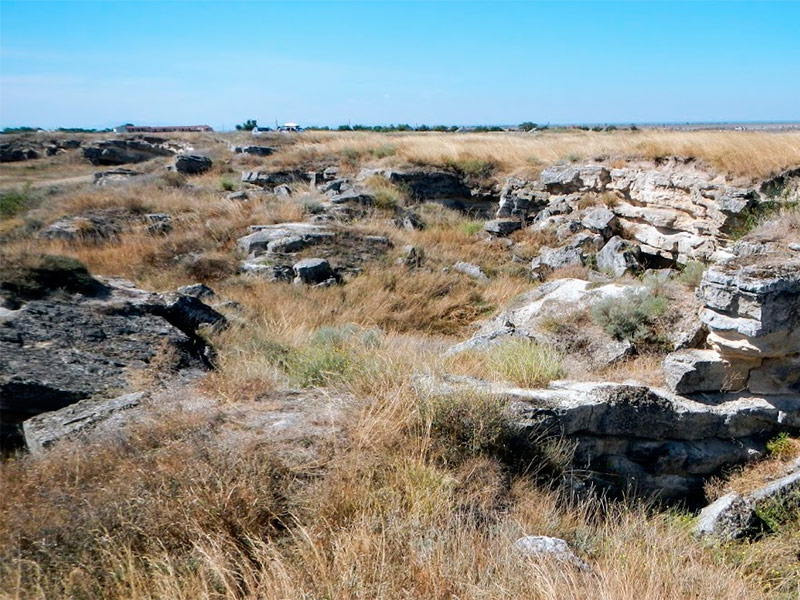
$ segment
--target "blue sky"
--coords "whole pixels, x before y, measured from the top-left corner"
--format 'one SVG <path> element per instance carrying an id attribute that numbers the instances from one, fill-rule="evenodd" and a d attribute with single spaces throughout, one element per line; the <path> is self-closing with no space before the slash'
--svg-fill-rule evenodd
<path id="1" fill-rule="evenodd" d="M 512 124 L 530 120 L 541 123 L 732 121 L 800 120 L 800 2 L 316 2 L 49 2 L 0 0 L 0 127 L 17 125 L 104 127 L 129 122 L 140 124 L 208 124 L 220 129 L 253 117 L 263 124 L 292 120 L 305 124 L 382 123 Z"/>

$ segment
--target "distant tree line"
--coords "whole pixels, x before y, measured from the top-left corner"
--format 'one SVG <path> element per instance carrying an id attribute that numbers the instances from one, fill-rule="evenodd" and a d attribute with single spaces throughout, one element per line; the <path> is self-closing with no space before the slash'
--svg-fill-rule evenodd
<path id="1" fill-rule="evenodd" d="M 65 133 L 104 133 L 111 132 L 111 129 L 68 128 L 64 127 L 60 127 L 50 131 Z M 20 126 L 22 127 L 8 127 L 3 129 L 0 134 L 13 134 L 34 133 L 40 131 L 46 131 L 44 128 L 34 127 Z"/>

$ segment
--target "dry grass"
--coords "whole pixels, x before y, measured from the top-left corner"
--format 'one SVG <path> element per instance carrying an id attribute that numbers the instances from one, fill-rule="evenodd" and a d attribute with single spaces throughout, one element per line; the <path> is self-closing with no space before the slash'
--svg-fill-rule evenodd
<path id="1" fill-rule="evenodd" d="M 647 506 L 571 500 L 560 491 L 537 485 L 496 453 L 498 413 L 488 408 L 466 413 L 454 411 L 443 421 L 422 409 L 428 404 L 400 389 L 364 407 L 348 429 L 347 441 L 333 448 L 324 470 L 287 470 L 267 443 L 222 449 L 214 443 L 215 423 L 207 415 L 163 413 L 121 432 L 121 443 L 85 445 L 67 442 L 41 459 L 25 458 L 2 465 L 4 493 L 0 503 L 0 539 L 3 556 L 0 584 L 3 598 L 303 598 L 597 598 L 632 599 L 691 598 L 749 599 L 797 592 L 790 555 L 772 541 L 752 543 L 743 557 L 736 546 L 718 551 L 693 541 L 685 514 L 649 510 Z M 564 537 L 594 568 L 588 575 L 546 560 L 526 559 L 513 550 L 513 540 L 528 533 Z M 454 439 L 470 440 L 460 455 L 452 455 Z"/>
<path id="2" fill-rule="evenodd" d="M 735 177 L 762 178 L 800 164 L 800 134 L 792 132 L 682 131 L 654 130 L 633 132 L 544 132 L 532 134 L 516 133 L 405 133 L 385 134 L 365 132 L 306 132 L 281 155 L 281 164 L 306 163 L 349 150 L 365 157 L 379 147 L 390 145 L 395 148 L 395 154 L 377 161 L 386 164 L 408 163 L 446 166 L 455 162 L 476 161 L 496 165 L 501 173 L 509 173 L 522 169 L 534 169 L 568 159 L 587 160 L 597 157 L 617 158 L 622 157 L 650 159 L 668 156 L 694 157 Z"/>
<path id="3" fill-rule="evenodd" d="M 252 144 L 250 136 L 189 136 L 216 159 L 213 173 L 183 180 L 155 174 L 130 185 L 99 189 L 84 185 L 39 199 L 34 208 L 4 224 L 3 259 L 18 261 L 34 252 L 60 253 L 81 259 L 95 274 L 128 277 L 144 288 L 167 289 L 199 280 L 212 284 L 220 300 L 234 300 L 243 308 L 228 312 L 233 325 L 212 340 L 219 353 L 219 369 L 200 382 L 200 390 L 226 403 L 268 402 L 271 394 L 288 386 L 324 386 L 333 401 L 339 394 L 360 399 L 344 420 L 345 431 L 314 467 L 287 463 L 268 439 L 253 445 L 220 435 L 220 416 L 212 412 L 177 413 L 166 407 L 118 432 L 114 442 L 63 442 L 41 458 L 25 457 L 0 464 L 0 598 L 278 598 L 603 598 L 792 598 L 798 592 L 797 534 L 783 532 L 762 540 L 711 549 L 691 538 L 689 515 L 652 506 L 573 498 L 560 483 L 561 449 L 535 439 L 520 453 L 503 406 L 483 398 L 432 399 L 417 394 L 412 374 L 451 370 L 443 350 L 472 331 L 475 323 L 532 286 L 524 266 L 510 265 L 507 247 L 488 239 L 475 221 L 434 204 L 418 207 L 428 227 L 421 231 L 396 230 L 386 222 L 403 195 L 387 188 L 387 205 L 351 227 L 355 233 L 388 235 L 395 248 L 342 286 L 310 289 L 233 275 L 238 257 L 234 242 L 252 225 L 303 220 L 307 209 L 298 199 L 252 199 L 247 203 L 226 202 L 220 181 L 238 167 L 333 165 L 331 153 L 344 150 L 377 164 L 428 162 L 484 175 L 490 164 L 501 170 L 535 169 L 576 152 L 650 156 L 694 152 L 705 160 L 749 177 L 797 160 L 797 134 L 650 131 L 637 133 L 459 134 L 306 134 L 257 140 L 284 148 L 274 159 L 230 158 L 224 151 L 226 139 Z M 38 226 L 59 217 L 115 210 L 130 226 L 113 240 L 56 242 L 30 238 Z M 538 371 L 517 348 L 494 357 L 461 357 L 463 369 L 489 370 L 527 385 L 540 385 L 558 374 L 552 355 Z M 525 534 L 562 536 L 594 568 L 590 575 L 516 553 L 512 541 Z M 602 378 L 660 384 L 660 355 L 644 355 L 607 369 Z M 171 214 L 173 231 L 165 236 L 146 234 L 139 217 L 147 211 Z M 406 243 L 424 249 L 425 261 L 415 270 L 393 264 Z M 476 263 L 491 277 L 487 284 L 445 269 L 460 260 Z M 551 238 L 517 234 L 531 252 Z M 44 178 L 67 173 L 69 168 L 47 163 Z"/>

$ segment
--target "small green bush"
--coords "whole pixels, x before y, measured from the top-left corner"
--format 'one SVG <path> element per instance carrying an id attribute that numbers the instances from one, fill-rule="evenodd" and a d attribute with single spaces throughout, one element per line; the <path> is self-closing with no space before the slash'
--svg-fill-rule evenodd
<path id="1" fill-rule="evenodd" d="M 494 373 L 500 374 L 502 378 L 522 387 L 539 387 L 563 376 L 564 372 L 561 355 L 550 347 L 522 339 L 510 339 L 488 350 L 487 363 L 490 370 Z"/>
<path id="2" fill-rule="evenodd" d="M 233 191 L 235 188 L 235 183 L 232 179 L 227 177 L 223 177 L 220 181 L 220 186 L 223 191 Z"/>
<path id="3" fill-rule="evenodd" d="M 786 459 L 791 458 L 795 451 L 794 445 L 787 432 L 782 432 L 767 442 L 766 447 L 768 454 L 773 457 L 780 459 Z"/>
<path id="4" fill-rule="evenodd" d="M 390 144 L 385 144 L 376 148 L 372 151 L 372 155 L 376 158 L 380 159 L 386 157 L 395 155 L 397 150 L 396 147 Z"/>
<path id="5" fill-rule="evenodd" d="M 31 196 L 28 189 L 22 190 L 8 190 L 0 193 L 0 219 L 8 219 L 13 217 L 20 213 L 29 207 L 31 203 Z"/>
<path id="6" fill-rule="evenodd" d="M 620 297 L 616 298 L 609 298 L 599 303 L 592 308 L 592 318 L 608 335 L 617 340 L 627 340 L 635 344 L 650 343 L 658 343 L 658 337 L 654 327 L 658 318 L 664 315 L 668 309 L 668 303 L 666 299 L 655 295 L 648 289 L 638 290 L 630 290 Z"/>

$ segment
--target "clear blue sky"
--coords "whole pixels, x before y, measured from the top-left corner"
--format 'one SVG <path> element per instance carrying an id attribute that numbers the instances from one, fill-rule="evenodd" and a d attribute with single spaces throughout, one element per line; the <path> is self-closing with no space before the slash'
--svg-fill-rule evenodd
<path id="1" fill-rule="evenodd" d="M 0 126 L 22 125 L 104 127 L 129 122 L 140 124 L 208 124 L 219 129 L 253 117 L 263 124 L 292 120 L 305 124 L 378 123 L 512 124 L 530 120 L 541 123 L 616 122 L 751 121 L 800 120 L 800 2 L 614 2 L 364 2 L 46 2 L 1 0 L 0 5 Z"/>

